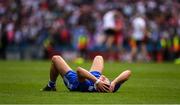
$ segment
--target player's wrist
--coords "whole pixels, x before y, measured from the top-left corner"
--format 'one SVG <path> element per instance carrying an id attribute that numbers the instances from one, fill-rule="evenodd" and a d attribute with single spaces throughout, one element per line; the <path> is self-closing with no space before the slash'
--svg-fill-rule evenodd
<path id="1" fill-rule="evenodd" d="M 115 82 L 111 82 L 111 85 L 117 84 Z"/>
<path id="2" fill-rule="evenodd" d="M 96 86 L 100 81 L 100 79 L 97 79 L 95 83 Z"/>
<path id="3" fill-rule="evenodd" d="M 94 88 L 97 89 L 97 84 L 99 84 L 101 80 L 99 79 L 98 78 L 94 84 Z"/>

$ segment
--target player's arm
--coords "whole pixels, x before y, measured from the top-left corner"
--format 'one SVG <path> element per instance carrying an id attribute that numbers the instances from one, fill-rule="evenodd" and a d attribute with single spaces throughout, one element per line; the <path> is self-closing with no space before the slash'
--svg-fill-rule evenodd
<path id="1" fill-rule="evenodd" d="M 96 85 L 98 91 L 103 91 L 106 92 L 104 91 L 108 92 L 109 90 L 109 85 L 108 84 L 103 82 L 103 81 L 98 80 L 96 77 L 86 70 L 80 67 L 78 67 L 77 70 L 78 78 L 80 82 L 82 82 L 86 80 L 84 79 L 88 79 L 93 81 Z"/>
<path id="2" fill-rule="evenodd" d="M 113 92 L 114 90 L 115 85 L 117 84 L 121 84 L 128 80 L 131 74 L 131 71 L 129 70 L 127 70 L 123 72 L 118 76 L 111 82 L 110 91 Z"/>

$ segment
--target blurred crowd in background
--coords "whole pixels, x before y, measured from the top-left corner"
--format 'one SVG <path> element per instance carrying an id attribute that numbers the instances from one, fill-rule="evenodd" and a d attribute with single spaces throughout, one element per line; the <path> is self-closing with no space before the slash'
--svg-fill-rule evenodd
<path id="1" fill-rule="evenodd" d="M 90 58 L 97 54 L 103 55 L 106 59 L 132 62 L 140 60 L 143 61 L 156 61 L 160 62 L 165 61 L 171 61 L 180 57 L 180 0 L 0 0 L 0 59 L 45 59 L 50 57 L 55 54 L 60 54 L 67 59 L 73 59 L 77 57 Z"/>

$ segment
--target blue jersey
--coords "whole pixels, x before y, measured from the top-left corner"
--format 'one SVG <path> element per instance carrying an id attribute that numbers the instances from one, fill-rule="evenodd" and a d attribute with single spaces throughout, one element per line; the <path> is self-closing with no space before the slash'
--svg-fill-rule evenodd
<path id="1" fill-rule="evenodd" d="M 71 70 L 69 71 L 65 74 L 63 79 L 64 81 L 64 83 L 69 90 L 71 91 L 75 91 L 88 92 L 97 92 L 97 91 L 94 86 L 94 82 L 90 80 L 87 79 L 83 82 L 79 82 L 78 79 L 77 73 Z M 101 75 L 101 73 L 97 71 L 91 71 L 90 73 L 95 76 L 95 77 L 99 79 Z M 116 85 L 114 91 L 114 92 L 118 90 L 120 86 L 120 84 L 118 85 Z"/>

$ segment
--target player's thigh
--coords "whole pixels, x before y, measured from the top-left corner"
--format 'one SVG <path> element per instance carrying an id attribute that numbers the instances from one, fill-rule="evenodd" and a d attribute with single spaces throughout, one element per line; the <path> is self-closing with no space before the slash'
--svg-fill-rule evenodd
<path id="1" fill-rule="evenodd" d="M 71 70 L 69 71 L 64 75 L 63 80 L 65 85 L 70 91 L 74 91 L 78 89 L 78 87 L 79 83 L 77 73 Z"/>
<path id="2" fill-rule="evenodd" d="M 69 71 L 72 70 L 70 67 L 61 56 L 58 56 L 56 55 L 52 57 L 52 61 L 54 65 L 54 66 L 59 73 L 63 76 L 64 75 Z"/>
<path id="3" fill-rule="evenodd" d="M 103 71 L 104 65 L 104 61 L 102 56 L 96 56 L 93 61 L 92 65 L 90 69 L 90 71 L 97 71 L 101 73 Z"/>

